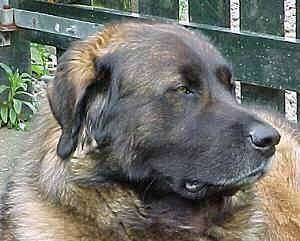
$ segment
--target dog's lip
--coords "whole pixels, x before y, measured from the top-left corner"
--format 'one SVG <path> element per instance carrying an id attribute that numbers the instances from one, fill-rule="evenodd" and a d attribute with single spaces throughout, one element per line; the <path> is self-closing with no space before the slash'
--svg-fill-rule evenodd
<path id="1" fill-rule="evenodd" d="M 223 182 L 212 184 L 206 183 L 199 180 L 187 181 L 184 184 L 185 193 L 193 198 L 203 198 L 215 195 L 216 194 L 219 196 L 233 196 L 237 191 L 241 190 L 245 190 L 249 188 L 259 179 L 267 173 L 270 168 L 271 164 L 271 158 L 270 159 L 262 162 L 260 166 L 255 169 L 248 174 L 244 175 L 237 180 L 229 182 Z"/>
<path id="2" fill-rule="evenodd" d="M 198 192 L 203 188 L 204 188 L 205 184 L 202 183 L 198 181 L 194 180 L 193 181 L 189 181 L 185 182 L 185 189 L 188 190 L 188 191 L 193 193 Z"/>

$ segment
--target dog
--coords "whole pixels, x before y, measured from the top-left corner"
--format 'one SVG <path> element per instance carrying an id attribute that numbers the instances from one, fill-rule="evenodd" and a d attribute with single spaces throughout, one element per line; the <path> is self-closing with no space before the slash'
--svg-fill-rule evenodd
<path id="1" fill-rule="evenodd" d="M 214 46 L 201 34 L 173 24 L 127 22 L 108 25 L 100 32 L 84 40 L 75 42 L 60 58 L 55 79 L 48 85 L 48 102 L 43 104 L 35 121 L 33 131 L 26 141 L 25 151 L 7 185 L 7 189 L 2 198 L 0 236 L 2 241 L 130 241 L 197 241 L 220 240 L 226 241 L 247 240 L 295 241 L 300 239 L 299 156 L 299 131 L 281 118 L 262 110 L 247 110 L 236 102 L 234 94 L 234 83 L 230 66 Z"/>

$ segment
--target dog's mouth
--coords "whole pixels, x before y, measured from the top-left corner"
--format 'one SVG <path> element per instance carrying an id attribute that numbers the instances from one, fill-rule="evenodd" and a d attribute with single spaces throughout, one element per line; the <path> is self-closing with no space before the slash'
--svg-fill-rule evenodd
<path id="1" fill-rule="evenodd" d="M 188 195 L 194 196 L 195 198 L 208 197 L 215 195 L 220 196 L 232 196 L 238 191 L 242 189 L 246 189 L 249 187 L 259 179 L 263 174 L 261 173 L 255 173 L 257 174 L 252 174 L 248 176 L 244 177 L 237 181 L 232 183 L 224 184 L 213 184 L 205 183 L 198 181 L 186 181 L 184 184 L 184 188 L 187 193 L 189 193 Z"/>
<path id="2" fill-rule="evenodd" d="M 241 190 L 245 190 L 249 188 L 262 177 L 267 173 L 270 168 L 270 160 L 262 163 L 260 166 L 249 173 L 238 178 L 236 180 L 228 181 L 222 183 L 218 183 L 214 184 L 203 182 L 200 180 L 187 180 L 182 183 L 180 194 L 184 197 L 190 199 L 202 199 L 214 197 L 220 197 L 233 196 L 237 191 Z"/>

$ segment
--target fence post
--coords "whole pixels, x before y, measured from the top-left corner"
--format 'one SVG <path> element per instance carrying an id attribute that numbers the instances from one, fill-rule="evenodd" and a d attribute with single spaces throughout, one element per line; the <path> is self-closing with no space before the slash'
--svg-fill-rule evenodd
<path id="1" fill-rule="evenodd" d="M 296 14 L 297 12 L 296 17 L 296 35 L 297 39 L 300 39 L 300 0 L 296 0 Z M 300 123 L 300 90 L 297 90 L 297 111 L 298 123 Z"/>
<path id="2" fill-rule="evenodd" d="M 156 16 L 168 18 L 177 19 L 179 18 L 179 1 L 177 0 L 167 0 L 169 1 L 163 0 L 159 0 L 155 1 L 151 0 L 139 0 L 138 5 L 139 9 L 139 13 L 143 14 Z"/>
<path id="3" fill-rule="evenodd" d="M 98 6 L 98 5 L 103 7 L 111 9 L 115 9 L 123 11 L 131 11 L 132 2 L 134 1 L 130 0 L 113 0 L 115 1 L 107 0 L 95 0 L 97 1 L 93 1 L 93 4 Z"/>
<path id="4" fill-rule="evenodd" d="M 204 24 L 214 25 L 222 27 L 229 27 L 230 25 L 230 1 L 228 0 L 205 0 L 201 1 L 197 0 L 189 0 L 189 11 L 190 21 L 193 22 Z"/>
<path id="5" fill-rule="evenodd" d="M 256 0 L 240 0 L 240 16 L 241 30 L 272 34 L 274 35 L 283 36 L 284 34 L 284 29 L 283 25 L 284 19 L 284 4 L 283 0 L 274 0 L 270 1 Z M 284 113 L 285 109 L 284 101 L 285 99 L 284 94 L 284 90 L 279 90 L 241 83 L 241 91 L 242 103 L 256 103 L 260 105 L 268 105 L 274 109 Z M 270 6 L 272 6 L 271 11 Z"/>
<path id="6" fill-rule="evenodd" d="M 0 47 L 0 62 L 2 62 L 9 65 L 19 69 L 22 72 L 30 72 L 30 42 L 26 41 L 23 35 L 25 33 L 21 30 L 18 30 L 11 33 L 11 42 L 10 46 Z M 4 81 L 3 71 L 0 71 L 0 83 Z M 19 1 L 11 1 L 11 7 L 17 7 L 17 2 Z M 8 1 L 1 1 L 0 4 L 7 4 Z"/>

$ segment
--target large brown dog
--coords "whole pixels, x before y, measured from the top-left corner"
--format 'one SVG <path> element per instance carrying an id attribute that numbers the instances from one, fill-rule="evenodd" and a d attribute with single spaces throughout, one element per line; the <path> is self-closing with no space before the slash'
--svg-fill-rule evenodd
<path id="1" fill-rule="evenodd" d="M 61 57 L 55 80 L 49 86 L 48 95 L 51 111 L 46 103 L 37 118 L 34 133 L 27 142 L 27 151 L 21 158 L 2 201 L 0 236 L 3 241 L 128 241 L 168 241 L 247 240 L 295 241 L 300 239 L 300 212 L 299 183 L 300 148 L 298 133 L 285 122 L 262 112 L 256 115 L 246 111 L 235 102 L 230 68 L 217 50 L 200 35 L 175 25 L 137 23 L 124 23 L 108 26 L 100 33 L 74 45 Z M 259 180 L 269 169 L 271 159 L 275 151 L 275 144 L 277 149 L 272 169 L 267 176 Z M 279 146 L 280 134 L 266 122 L 272 123 L 282 135 Z"/>

